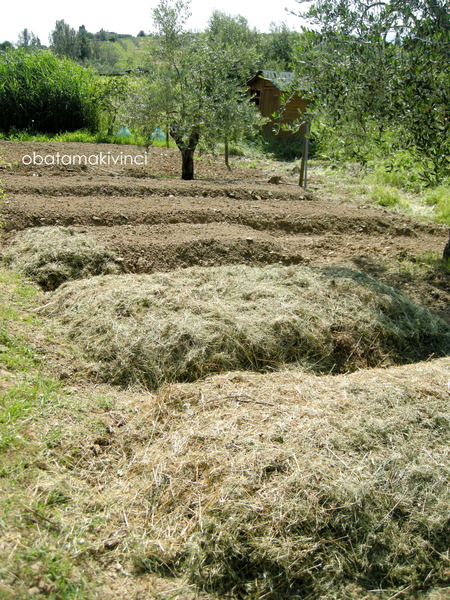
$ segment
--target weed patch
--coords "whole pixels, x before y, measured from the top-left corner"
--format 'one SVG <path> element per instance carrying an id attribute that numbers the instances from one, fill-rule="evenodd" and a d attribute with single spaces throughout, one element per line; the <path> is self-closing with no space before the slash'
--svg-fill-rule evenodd
<path id="1" fill-rule="evenodd" d="M 398 190 L 392 187 L 376 185 L 373 188 L 370 193 L 370 197 L 373 201 L 381 206 L 393 206 L 399 203 L 401 198 L 400 194 Z"/>
<path id="2" fill-rule="evenodd" d="M 425 195 L 424 200 L 426 204 L 433 207 L 435 212 L 437 221 L 450 225 L 450 186 L 440 186 L 436 188 L 428 190 Z"/>

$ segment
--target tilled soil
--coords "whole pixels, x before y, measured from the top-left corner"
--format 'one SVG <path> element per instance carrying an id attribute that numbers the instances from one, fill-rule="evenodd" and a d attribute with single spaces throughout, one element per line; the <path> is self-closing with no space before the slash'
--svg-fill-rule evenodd
<path id="1" fill-rule="evenodd" d="M 314 195 L 297 187 L 295 175 L 283 170 L 280 184 L 267 183 L 277 172 L 277 163 L 268 169 L 254 169 L 250 161 L 240 159 L 230 172 L 219 158 L 201 157 L 196 161 L 196 180 L 188 182 L 179 180 L 180 160 L 178 150 L 163 148 L 149 148 L 145 165 L 36 166 L 23 164 L 23 156 L 87 155 L 110 154 L 118 158 L 121 152 L 134 156 L 147 152 L 145 148 L 96 144 L 2 142 L 2 158 L 12 166 L 2 168 L 3 185 L 7 194 L 3 207 L 4 243 L 18 230 L 41 225 L 69 225 L 113 249 L 122 257 L 125 270 L 129 272 L 150 272 L 194 265 L 206 266 L 229 263 L 264 264 L 278 262 L 285 264 L 344 265 L 363 270 L 401 287 L 416 299 L 445 317 L 450 299 L 448 277 L 442 276 L 418 281 L 399 272 L 399 262 L 406 259 L 412 260 L 428 251 L 441 252 L 448 235 L 446 227 L 414 220 L 345 196 L 330 199 L 328 194 L 322 193 L 312 170 L 309 181 L 316 190 Z"/>

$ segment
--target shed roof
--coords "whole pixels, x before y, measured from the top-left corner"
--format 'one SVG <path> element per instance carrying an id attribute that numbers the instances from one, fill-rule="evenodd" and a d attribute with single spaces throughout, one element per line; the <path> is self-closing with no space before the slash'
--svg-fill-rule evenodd
<path id="1" fill-rule="evenodd" d="M 283 71 L 279 72 L 272 70 L 263 70 L 261 74 L 263 78 L 270 80 L 274 85 L 280 89 L 287 86 L 292 84 L 294 80 L 295 76 L 293 72 L 289 72 Z"/>
<path id="2" fill-rule="evenodd" d="M 247 82 L 247 85 L 251 85 L 255 81 L 258 79 L 265 79 L 269 81 L 276 87 L 282 91 L 286 90 L 294 83 L 295 79 L 295 75 L 293 72 L 283 71 L 278 72 L 274 70 L 261 70 L 253 77 Z M 297 83 L 296 88 L 299 89 L 298 80 Z"/>

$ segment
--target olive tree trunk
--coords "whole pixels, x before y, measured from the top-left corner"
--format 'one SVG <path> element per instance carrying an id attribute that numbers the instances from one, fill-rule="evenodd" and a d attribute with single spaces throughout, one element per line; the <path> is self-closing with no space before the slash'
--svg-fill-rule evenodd
<path id="1" fill-rule="evenodd" d="M 194 180 L 194 155 L 195 149 L 189 148 L 185 148 L 181 150 L 182 162 L 182 180 Z"/>
<path id="2" fill-rule="evenodd" d="M 170 134 L 175 141 L 181 153 L 182 159 L 182 180 L 194 180 L 194 153 L 200 137 L 198 130 L 192 131 L 189 136 L 184 136 L 180 124 L 174 124 L 170 126 Z"/>

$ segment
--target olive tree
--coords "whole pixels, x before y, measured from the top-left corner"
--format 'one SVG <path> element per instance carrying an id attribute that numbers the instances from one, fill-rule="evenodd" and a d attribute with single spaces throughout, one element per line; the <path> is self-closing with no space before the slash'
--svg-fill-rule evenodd
<path id="1" fill-rule="evenodd" d="M 218 141 L 223 142 L 225 164 L 229 170 L 229 143 L 238 141 L 260 129 L 267 120 L 263 118 L 253 103 L 249 102 L 249 98 L 246 83 L 259 69 L 260 53 L 260 34 L 255 30 L 249 28 L 247 20 L 240 15 L 234 16 L 215 10 L 210 17 L 205 34 L 207 46 L 220 60 L 220 77 L 217 78 L 214 93 L 214 115 L 205 136 L 208 142 L 213 145 Z"/>
<path id="2" fill-rule="evenodd" d="M 394 144 L 400 149 L 407 148 L 413 152 L 421 166 L 422 176 L 427 183 L 437 183 L 449 175 L 450 137 L 450 122 L 448 110 L 450 103 L 450 20 L 447 0 L 392 0 L 374 2 L 370 0 L 316 0 L 308 3 L 308 10 L 302 14 L 315 28 L 304 31 L 297 49 L 297 73 L 315 101 L 311 108 L 316 111 L 334 140 L 341 140 L 346 154 L 364 162 L 377 145 L 382 149 Z"/>
<path id="3" fill-rule="evenodd" d="M 244 131 L 248 129 L 250 123 L 257 123 L 258 114 L 245 95 L 241 74 L 242 53 L 236 44 L 215 43 L 206 33 L 192 33 L 185 28 L 189 15 L 190 2 L 162 0 L 152 12 L 156 33 L 150 42 L 149 57 L 145 72 L 136 86 L 134 103 L 140 124 L 144 124 L 149 132 L 157 124 L 170 133 L 181 153 L 182 163 L 182 179 L 189 180 L 194 179 L 194 154 L 201 138 L 209 141 L 221 139 L 226 143 L 235 138 L 237 129 Z"/>

